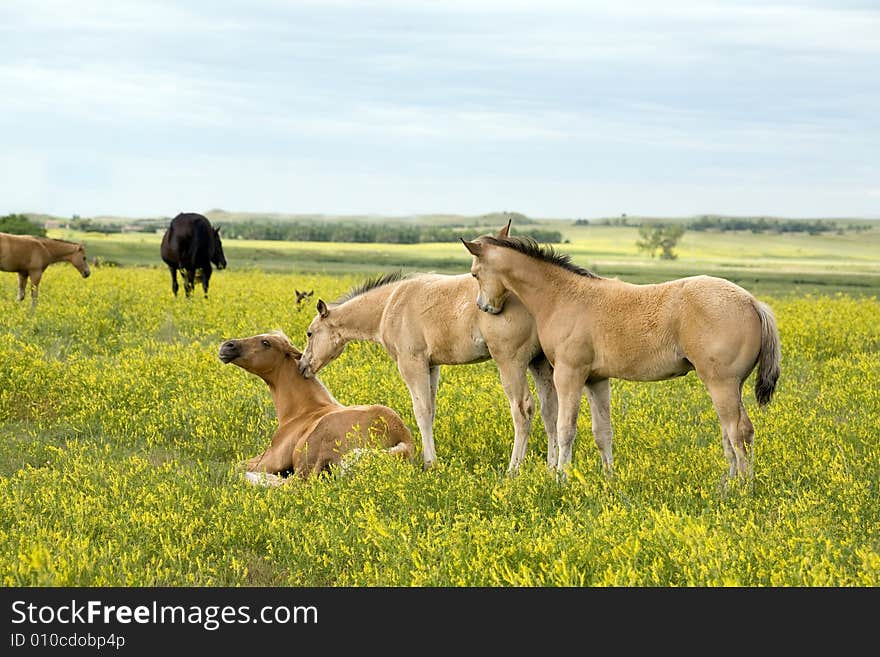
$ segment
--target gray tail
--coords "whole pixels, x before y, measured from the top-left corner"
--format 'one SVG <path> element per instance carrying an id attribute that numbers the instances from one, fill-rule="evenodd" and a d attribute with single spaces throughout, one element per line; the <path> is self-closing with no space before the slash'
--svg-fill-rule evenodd
<path id="1" fill-rule="evenodd" d="M 761 323 L 761 346 L 758 361 L 757 375 L 755 385 L 755 394 L 759 405 L 765 405 L 769 403 L 774 392 L 780 375 L 781 345 L 776 320 L 770 307 L 762 302 L 755 300 L 754 306 Z"/>

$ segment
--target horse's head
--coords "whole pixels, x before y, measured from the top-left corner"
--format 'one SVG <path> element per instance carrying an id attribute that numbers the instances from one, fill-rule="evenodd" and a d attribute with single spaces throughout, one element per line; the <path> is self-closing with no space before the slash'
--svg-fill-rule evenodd
<path id="1" fill-rule="evenodd" d="M 218 269 L 226 269 L 227 263 L 223 250 L 220 234 L 220 226 L 212 229 L 214 234 L 214 238 L 212 242 L 212 246 L 210 260 Z"/>
<path id="2" fill-rule="evenodd" d="M 269 376 L 287 359 L 297 359 L 302 356 L 301 352 L 291 344 L 286 335 L 279 330 L 271 333 L 261 334 L 245 338 L 227 340 L 220 345 L 218 356 L 223 363 L 232 363 L 247 371 L 263 378 Z"/>
<path id="3" fill-rule="evenodd" d="M 295 289 L 296 299 L 296 304 L 297 310 L 301 310 L 304 303 L 308 301 L 308 299 L 312 297 L 313 293 L 313 290 L 308 291 L 308 292 Z"/>
<path id="4" fill-rule="evenodd" d="M 81 274 L 83 278 L 89 277 L 91 273 L 86 255 L 84 244 L 78 244 L 70 259 L 71 262 Z"/>
<path id="5" fill-rule="evenodd" d="M 497 272 L 496 260 L 498 248 L 485 239 L 488 236 L 482 236 L 473 241 L 460 240 L 473 257 L 471 269 L 471 275 L 477 280 L 479 288 L 477 303 L 478 309 L 491 314 L 501 314 L 509 292 Z M 510 219 L 506 226 L 497 232 L 496 239 L 504 239 L 508 237 L 511 223 Z"/>
<path id="6" fill-rule="evenodd" d="M 344 348 L 346 343 L 330 309 L 324 301 L 319 299 L 317 305 L 317 313 L 307 329 L 307 344 L 299 364 L 300 372 L 307 378 L 313 376 L 328 363 L 338 357 Z"/>

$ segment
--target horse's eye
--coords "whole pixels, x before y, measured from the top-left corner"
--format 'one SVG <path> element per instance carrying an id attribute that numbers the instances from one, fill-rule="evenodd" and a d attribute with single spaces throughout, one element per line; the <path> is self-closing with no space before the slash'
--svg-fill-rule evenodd
<path id="1" fill-rule="evenodd" d="M 268 340 L 264 339 L 261 342 L 261 343 L 265 348 L 269 348 L 270 347 L 270 343 Z"/>
<path id="2" fill-rule="evenodd" d="M 312 331 L 308 331 L 306 332 L 307 338 L 313 337 L 312 336 Z"/>

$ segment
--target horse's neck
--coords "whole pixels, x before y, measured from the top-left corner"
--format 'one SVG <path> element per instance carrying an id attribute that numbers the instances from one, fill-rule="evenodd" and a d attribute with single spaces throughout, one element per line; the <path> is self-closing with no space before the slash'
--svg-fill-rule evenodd
<path id="1" fill-rule="evenodd" d="M 51 257 L 53 262 L 70 259 L 70 257 L 75 252 L 77 245 L 63 241 L 50 238 L 43 238 L 42 243 Z"/>
<path id="2" fill-rule="evenodd" d="M 501 273 L 505 286 L 518 297 L 534 317 L 546 316 L 558 307 L 560 297 L 565 300 L 576 291 L 587 285 L 593 285 L 598 279 L 584 277 L 551 263 L 539 260 L 514 252 L 509 265 Z M 592 294 L 585 297 L 579 297 L 579 302 L 587 305 L 598 299 Z"/>
<path id="3" fill-rule="evenodd" d="M 391 284 L 371 290 L 352 299 L 331 310 L 331 313 L 338 313 L 337 326 L 343 338 L 347 340 L 367 340 L 378 342 L 380 325 L 389 297 L 395 286 Z"/>
<path id="4" fill-rule="evenodd" d="M 278 420 L 284 421 L 300 416 L 304 416 L 328 407 L 339 406 L 338 402 L 321 382 L 313 377 L 306 379 L 299 374 L 296 361 L 291 360 L 278 370 L 273 377 L 265 379 L 270 389 L 275 407 Z"/>

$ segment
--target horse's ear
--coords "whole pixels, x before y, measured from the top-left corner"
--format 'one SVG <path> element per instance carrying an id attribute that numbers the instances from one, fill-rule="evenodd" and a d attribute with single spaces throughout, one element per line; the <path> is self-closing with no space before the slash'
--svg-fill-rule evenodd
<path id="1" fill-rule="evenodd" d="M 478 242 L 470 242 L 460 238 L 461 241 L 465 247 L 472 255 L 477 256 L 481 255 L 482 249 L 482 245 Z"/>
<path id="2" fill-rule="evenodd" d="M 509 235 L 509 231 L 511 226 L 512 218 L 509 218 L 506 226 L 498 231 L 497 237 L 502 238 L 507 238 Z"/>
<path id="3" fill-rule="evenodd" d="M 329 310 L 327 306 L 323 300 L 319 299 L 317 303 L 317 310 L 321 317 L 322 318 L 326 318 L 329 314 Z"/>
<path id="4" fill-rule="evenodd" d="M 218 225 L 214 227 L 214 232 L 219 235 L 221 228 L 222 227 Z"/>

